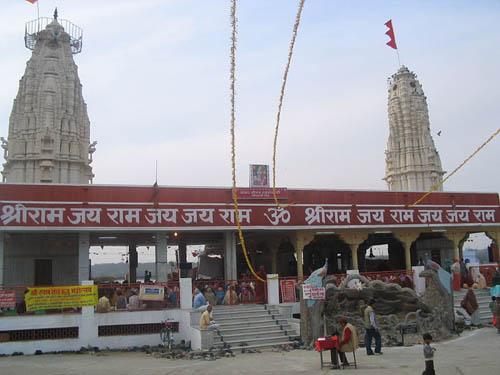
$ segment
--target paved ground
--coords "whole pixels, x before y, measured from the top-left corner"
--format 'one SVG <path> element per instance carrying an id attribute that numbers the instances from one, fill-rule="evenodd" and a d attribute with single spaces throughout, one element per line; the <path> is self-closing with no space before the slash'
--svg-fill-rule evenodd
<path id="1" fill-rule="evenodd" d="M 154 358 L 143 353 L 99 353 L 98 355 L 80 354 L 29 356 L 0 358 L 0 374 L 13 375 L 71 375 L 98 374 L 111 375 L 138 374 L 142 375 L 193 374 L 316 374 L 332 373 L 330 369 L 320 370 L 318 353 L 312 351 L 296 350 L 289 352 L 276 352 L 268 351 L 257 354 L 239 354 L 234 358 L 225 358 L 214 361 L 190 360 L 173 360 Z M 437 349 L 435 362 L 437 374 L 482 375 L 500 375 L 500 337 L 493 328 L 486 328 L 465 333 L 461 337 L 435 345 Z M 421 345 L 404 348 L 385 348 L 384 355 L 367 357 L 362 349 L 357 351 L 358 370 L 350 369 L 342 370 L 343 373 L 376 375 L 381 374 L 401 375 L 410 374 L 420 374 L 423 369 L 423 358 Z"/>

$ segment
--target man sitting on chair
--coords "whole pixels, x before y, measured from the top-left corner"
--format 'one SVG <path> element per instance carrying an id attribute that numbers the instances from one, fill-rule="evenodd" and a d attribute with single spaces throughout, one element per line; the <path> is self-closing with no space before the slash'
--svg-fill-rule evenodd
<path id="1" fill-rule="evenodd" d="M 340 345 L 339 356 L 343 366 L 349 366 L 349 365 L 345 352 L 354 352 L 357 347 L 359 342 L 357 333 L 356 329 L 352 324 L 348 323 L 346 317 L 342 316 L 338 318 L 338 322 L 342 328 L 342 332 L 340 340 Z"/>

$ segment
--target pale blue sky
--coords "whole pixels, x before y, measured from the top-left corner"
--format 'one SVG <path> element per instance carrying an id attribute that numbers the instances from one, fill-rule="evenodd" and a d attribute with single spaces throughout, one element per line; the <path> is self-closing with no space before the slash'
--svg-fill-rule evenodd
<path id="1" fill-rule="evenodd" d="M 278 160 L 278 182 L 281 186 L 366 189 L 384 189 L 385 149 L 388 133 L 386 79 L 398 68 L 395 53 L 386 45 L 385 22 L 392 17 L 403 63 L 417 73 L 428 99 L 432 132 L 445 169 L 451 171 L 478 145 L 500 126 L 500 1 L 367 1 L 306 0 L 303 16 L 289 78 L 280 133 Z M 229 0 L 107 0 L 40 0 L 41 15 L 49 17 L 57 4 L 61 18 L 70 20 L 84 29 L 83 53 L 75 57 L 91 122 L 91 139 L 99 141 L 94 160 L 95 183 L 148 184 L 154 182 L 154 160 L 159 160 L 159 183 L 165 185 L 230 185 L 228 100 Z M 279 88 L 297 5 L 297 0 L 240 0 L 239 14 L 237 124 L 239 183 L 248 184 L 248 163 L 270 163 L 274 121 Z M 1 0 L 0 25 L 0 135 L 7 136 L 9 115 L 29 53 L 23 45 L 24 22 L 36 17 L 36 7 L 23 0 Z M 447 190 L 498 192 L 500 186 L 499 161 L 500 142 L 498 138 L 445 185 Z"/>

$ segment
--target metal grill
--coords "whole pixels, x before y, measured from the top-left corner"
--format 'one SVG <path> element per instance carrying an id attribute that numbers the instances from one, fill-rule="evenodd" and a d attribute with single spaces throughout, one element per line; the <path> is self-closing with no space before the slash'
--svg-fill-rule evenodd
<path id="1" fill-rule="evenodd" d="M 138 324 L 118 325 L 114 325 L 98 326 L 98 336 L 119 336 L 134 335 L 155 334 L 159 334 L 161 330 L 164 326 L 164 323 L 151 323 L 147 324 Z M 172 325 L 173 332 L 179 332 L 179 322 L 168 322 Z"/>
<path id="2" fill-rule="evenodd" d="M 79 331 L 79 327 L 66 327 L 64 328 L 52 328 L 40 329 L 18 330 L 4 331 L 0 332 L 0 341 L 27 341 L 50 340 L 59 339 L 78 338 Z"/>
<path id="3" fill-rule="evenodd" d="M 47 17 L 42 17 L 37 19 L 30 21 L 25 24 L 25 44 L 26 48 L 33 50 L 35 47 L 38 33 L 46 28 L 55 19 Z M 69 35 L 70 39 L 70 44 L 72 53 L 76 54 L 80 53 L 82 49 L 83 31 L 82 29 L 71 22 L 67 20 L 62 19 L 58 19 L 57 22 L 63 27 L 65 32 Z"/>

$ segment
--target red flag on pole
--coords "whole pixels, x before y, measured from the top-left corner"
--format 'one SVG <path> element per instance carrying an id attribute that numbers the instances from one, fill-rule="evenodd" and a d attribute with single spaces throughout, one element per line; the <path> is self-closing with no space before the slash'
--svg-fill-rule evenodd
<path id="1" fill-rule="evenodd" d="M 31 3 L 32 4 L 36 3 L 38 0 L 25 0 Z"/>
<path id="2" fill-rule="evenodd" d="M 386 44 L 389 46 L 394 49 L 398 49 L 397 48 L 394 31 L 393 29 L 392 20 L 390 20 L 385 23 L 388 29 L 385 34 L 389 36 L 390 38 L 390 39 Z"/>

